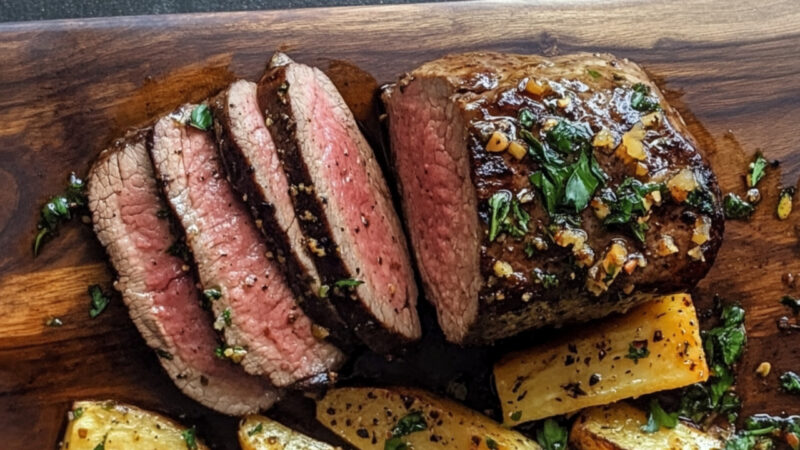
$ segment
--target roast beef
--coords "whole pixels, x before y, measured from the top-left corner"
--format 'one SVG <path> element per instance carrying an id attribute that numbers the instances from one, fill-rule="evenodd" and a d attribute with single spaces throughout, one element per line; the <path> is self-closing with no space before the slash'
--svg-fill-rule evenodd
<path id="1" fill-rule="evenodd" d="M 226 347 L 222 352 L 223 356 L 241 364 L 248 373 L 266 375 L 277 387 L 301 383 L 325 383 L 343 360 L 343 355 L 336 347 L 321 340 L 312 323 L 298 306 L 277 262 L 270 254 L 245 205 L 224 178 L 216 147 L 211 134 L 186 124 L 195 105 L 187 105 L 155 124 L 150 151 L 157 175 L 161 181 L 168 203 L 179 219 L 185 233 L 187 246 L 194 255 L 200 281 L 216 316 L 215 327 L 223 331 Z"/>
<path id="2" fill-rule="evenodd" d="M 222 160 L 231 183 L 244 196 L 279 263 L 286 268 L 287 277 L 301 307 L 318 326 L 325 327 L 323 333 L 330 335 L 332 341 L 346 346 L 351 340 L 348 328 L 328 299 L 319 295 L 322 282 L 309 252 L 305 251 L 304 239 L 296 218 L 289 192 L 289 186 L 270 134 L 265 125 L 264 115 L 260 112 L 256 98 L 257 87 L 255 83 L 240 79 L 211 101 L 214 114 L 215 131 Z"/>
<path id="3" fill-rule="evenodd" d="M 318 69 L 295 63 L 283 54 L 276 54 L 258 86 L 258 102 L 286 173 L 297 221 L 305 239 L 305 247 L 315 263 L 322 281 L 321 296 L 329 298 L 343 319 L 360 339 L 375 351 L 386 352 L 419 337 L 421 332 L 416 308 L 417 292 L 404 235 L 398 218 L 392 206 L 387 186 L 371 149 L 359 130 L 351 112 L 330 80 Z"/>
<path id="4" fill-rule="evenodd" d="M 96 234 L 105 247 L 118 276 L 114 286 L 119 290 L 135 324 L 149 346 L 155 349 L 165 370 L 181 390 L 197 401 L 224 414 L 241 415 L 269 408 L 279 395 L 267 380 L 247 374 L 235 365 L 213 356 L 217 341 L 209 313 L 201 307 L 201 298 L 192 272 L 183 269 L 186 262 L 168 251 L 177 240 L 170 229 L 164 203 L 160 198 L 151 163 L 145 147 L 146 132 L 139 132 L 121 140 L 101 154 L 91 170 L 88 183 L 88 193 Z"/>
<path id="5" fill-rule="evenodd" d="M 422 65 L 385 90 L 383 97 L 388 115 L 392 156 L 411 242 L 426 294 L 437 309 L 439 322 L 449 340 L 461 343 L 492 341 L 530 328 L 589 320 L 627 309 L 656 295 L 692 288 L 708 272 L 720 245 L 724 226 L 716 180 L 684 123 L 640 67 L 631 62 L 608 55 L 579 54 L 555 58 L 491 53 L 451 55 Z"/>

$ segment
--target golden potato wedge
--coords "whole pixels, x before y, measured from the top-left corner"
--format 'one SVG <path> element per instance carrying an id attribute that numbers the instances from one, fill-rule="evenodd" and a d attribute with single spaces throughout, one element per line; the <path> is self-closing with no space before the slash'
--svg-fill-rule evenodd
<path id="1" fill-rule="evenodd" d="M 601 405 L 658 391 L 676 388 L 707 380 L 709 373 L 701 342 L 695 309 L 688 294 L 678 294 L 663 297 L 633 309 L 623 316 L 615 317 L 571 335 L 503 358 L 494 368 L 495 383 L 503 410 L 504 424 L 509 427 L 525 422 L 576 411 L 587 407 Z"/>
<path id="2" fill-rule="evenodd" d="M 468 449 L 481 450 L 499 449 L 504 450 L 539 449 L 538 444 L 517 432 L 506 429 L 487 417 L 452 401 L 438 397 L 421 390 L 405 388 L 339 388 L 330 390 L 317 404 L 316 415 L 318 421 L 357 448 L 364 450 L 385 450 L 387 441 L 393 438 L 393 431 L 399 424 L 408 423 L 408 418 L 417 417 L 418 430 L 398 437 L 403 442 L 409 444 L 410 448 L 423 449 L 448 448 L 454 450 Z"/>
<path id="3" fill-rule="evenodd" d="M 238 432 L 238 437 L 242 450 L 332 450 L 336 448 L 326 443 L 319 441 L 289 428 L 269 418 L 259 415 L 248 415 L 241 420 Z"/>
<path id="4" fill-rule="evenodd" d="M 78 401 L 73 404 L 68 425 L 61 446 L 61 450 L 93 450 L 100 448 L 107 450 L 162 450 L 187 449 L 207 450 L 206 446 L 194 435 L 194 430 L 184 427 L 170 419 L 155 413 L 112 401 Z"/>
<path id="5" fill-rule="evenodd" d="M 654 433 L 644 433 L 640 428 L 648 422 L 646 413 L 626 403 L 617 403 L 603 407 L 595 407 L 582 411 L 574 423 L 570 435 L 570 448 L 580 450 L 708 450 L 724 448 L 724 442 L 708 434 L 679 422 L 675 428 L 671 429 L 662 428 Z"/>

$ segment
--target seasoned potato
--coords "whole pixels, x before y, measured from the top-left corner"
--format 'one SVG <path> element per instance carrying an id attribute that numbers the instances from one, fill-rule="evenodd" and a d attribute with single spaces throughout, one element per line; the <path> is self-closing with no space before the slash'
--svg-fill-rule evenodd
<path id="1" fill-rule="evenodd" d="M 243 450 L 333 450 L 336 448 L 326 443 L 321 442 L 293 430 L 279 423 L 261 415 L 249 415 L 240 422 L 238 434 L 240 445 Z"/>
<path id="2" fill-rule="evenodd" d="M 100 448 L 107 450 L 155 450 L 194 449 L 203 450 L 208 448 L 194 436 L 194 429 L 188 429 L 169 419 L 158 414 L 140 409 L 136 407 L 110 401 L 79 401 L 74 403 L 61 448 L 63 450 L 94 450 Z"/>
<path id="3" fill-rule="evenodd" d="M 579 450 L 708 450 L 724 448 L 724 442 L 695 428 L 680 423 L 673 429 L 662 428 L 654 433 L 644 433 L 640 428 L 647 423 L 646 413 L 623 402 L 603 407 L 594 407 L 583 411 L 574 423 L 570 436 L 570 447 Z"/>
<path id="4" fill-rule="evenodd" d="M 317 420 L 357 448 L 364 450 L 383 450 L 387 448 L 399 448 L 401 443 L 407 443 L 412 448 L 423 449 L 446 448 L 456 450 L 464 449 L 487 450 L 491 449 L 510 450 L 540 448 L 537 444 L 519 433 L 504 428 L 490 419 L 461 405 L 420 390 L 404 388 L 341 388 L 331 390 L 317 404 Z"/>
<path id="5" fill-rule="evenodd" d="M 707 380 L 709 373 L 701 342 L 695 310 L 688 294 L 676 294 L 639 306 L 623 316 L 612 318 L 554 342 L 550 342 L 503 358 L 494 368 L 495 382 L 503 410 L 504 424 L 508 426 L 605 404 L 658 391 L 676 388 Z"/>

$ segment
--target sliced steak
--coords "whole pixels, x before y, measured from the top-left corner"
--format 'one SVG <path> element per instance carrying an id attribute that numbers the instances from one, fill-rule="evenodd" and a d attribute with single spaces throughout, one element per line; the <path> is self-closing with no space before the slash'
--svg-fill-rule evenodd
<path id="1" fill-rule="evenodd" d="M 297 219 L 305 238 L 305 250 L 310 252 L 323 281 L 322 294 L 328 297 L 359 338 L 375 351 L 386 352 L 419 337 L 421 332 L 416 308 L 417 290 L 401 225 L 392 206 L 387 186 L 371 149 L 360 132 L 350 111 L 330 80 L 318 69 L 295 63 L 283 54 L 276 54 L 258 87 L 258 101 L 286 172 Z"/>
<path id="2" fill-rule="evenodd" d="M 275 250 L 277 261 L 286 267 L 286 273 L 300 306 L 317 325 L 325 328 L 324 334 L 330 334 L 332 342 L 344 345 L 352 340 L 347 326 L 328 299 L 319 295 L 322 283 L 311 256 L 305 249 L 304 238 L 297 221 L 289 192 L 289 185 L 275 147 L 257 103 L 257 84 L 240 79 L 210 102 L 214 112 L 215 131 L 222 160 L 231 183 L 246 199 L 270 247 Z"/>
<path id="3" fill-rule="evenodd" d="M 176 240 L 164 215 L 165 206 L 160 197 L 145 143 L 145 132 L 139 132 L 119 141 L 111 148 L 102 153 L 91 170 L 88 183 L 89 203 L 97 236 L 106 249 L 118 276 L 114 286 L 119 290 L 135 324 L 149 346 L 155 349 L 165 370 L 179 388 L 190 397 L 214 410 L 231 415 L 241 415 L 268 408 L 278 399 L 278 393 L 265 379 L 247 374 L 235 365 L 214 356 L 217 340 L 209 313 L 201 307 L 201 299 L 193 274 L 181 268 L 187 263 L 168 252 Z"/>
<path id="4" fill-rule="evenodd" d="M 343 354 L 332 345 L 317 338 L 312 323 L 298 306 L 277 261 L 268 258 L 268 250 L 246 207 L 223 176 L 223 170 L 211 134 L 185 124 L 194 105 L 186 105 L 175 113 L 159 120 L 155 126 L 150 150 L 157 176 L 161 179 L 168 203 L 177 216 L 185 232 L 187 245 L 193 254 L 201 283 L 217 318 L 215 326 L 223 331 L 226 347 L 224 355 L 241 364 L 248 373 L 266 375 L 277 386 L 286 386 L 298 383 L 327 383 L 331 371 L 339 367 L 343 360 Z"/>
<path id="5" fill-rule="evenodd" d="M 708 272 L 720 245 L 724 226 L 716 180 L 678 113 L 672 108 L 638 65 L 607 55 L 578 54 L 556 58 L 488 53 L 452 55 L 424 64 L 384 91 L 383 98 L 388 114 L 393 164 L 399 183 L 408 230 L 426 293 L 437 309 L 440 324 L 449 340 L 456 342 L 492 341 L 529 328 L 588 320 L 626 309 L 655 295 L 692 288 Z"/>

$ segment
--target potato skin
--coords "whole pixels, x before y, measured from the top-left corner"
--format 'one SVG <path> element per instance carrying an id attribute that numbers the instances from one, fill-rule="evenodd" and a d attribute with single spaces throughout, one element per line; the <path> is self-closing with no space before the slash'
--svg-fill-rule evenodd
<path id="1" fill-rule="evenodd" d="M 188 449 L 188 445 L 181 434 L 188 428 L 164 416 L 129 405 L 108 400 L 106 401 L 76 401 L 70 413 L 70 417 L 61 446 L 61 450 L 94 450 L 99 444 L 104 443 L 104 450 L 159 450 Z M 196 450 L 208 450 L 208 448 L 196 437 Z"/>
<path id="2" fill-rule="evenodd" d="M 583 411 L 574 423 L 570 435 L 569 447 L 578 450 L 710 450 L 724 448 L 724 442 L 708 434 L 679 422 L 673 430 L 663 428 L 654 433 L 643 433 L 640 428 L 648 421 L 645 412 L 625 403 L 617 403 L 607 406 L 590 408 Z"/>
<path id="3" fill-rule="evenodd" d="M 336 448 L 326 443 L 319 441 L 289 428 L 269 418 L 259 415 L 248 415 L 241 420 L 238 432 L 238 438 L 242 450 L 332 450 Z"/>
<path id="4" fill-rule="evenodd" d="M 387 440 L 392 437 L 392 430 L 403 417 L 416 412 L 420 413 L 426 424 L 424 430 L 413 432 L 401 437 L 411 448 L 426 449 L 446 448 L 451 449 L 488 450 L 492 448 L 507 450 L 540 449 L 539 445 L 517 432 L 507 429 L 490 419 L 455 402 L 435 396 L 422 390 L 406 388 L 340 388 L 330 390 L 317 404 L 317 420 L 357 448 L 364 450 L 383 450 Z"/>
<path id="5" fill-rule="evenodd" d="M 627 398 L 636 397 L 658 391 L 677 388 L 707 380 L 709 373 L 700 337 L 697 316 L 689 294 L 677 294 L 663 297 L 635 308 L 626 314 L 588 327 L 562 339 L 506 356 L 494 366 L 495 383 L 503 410 L 504 424 L 511 427 L 521 423 L 572 412 L 588 407 L 607 404 Z M 648 355 L 637 357 L 631 350 L 633 345 L 647 349 Z"/>

